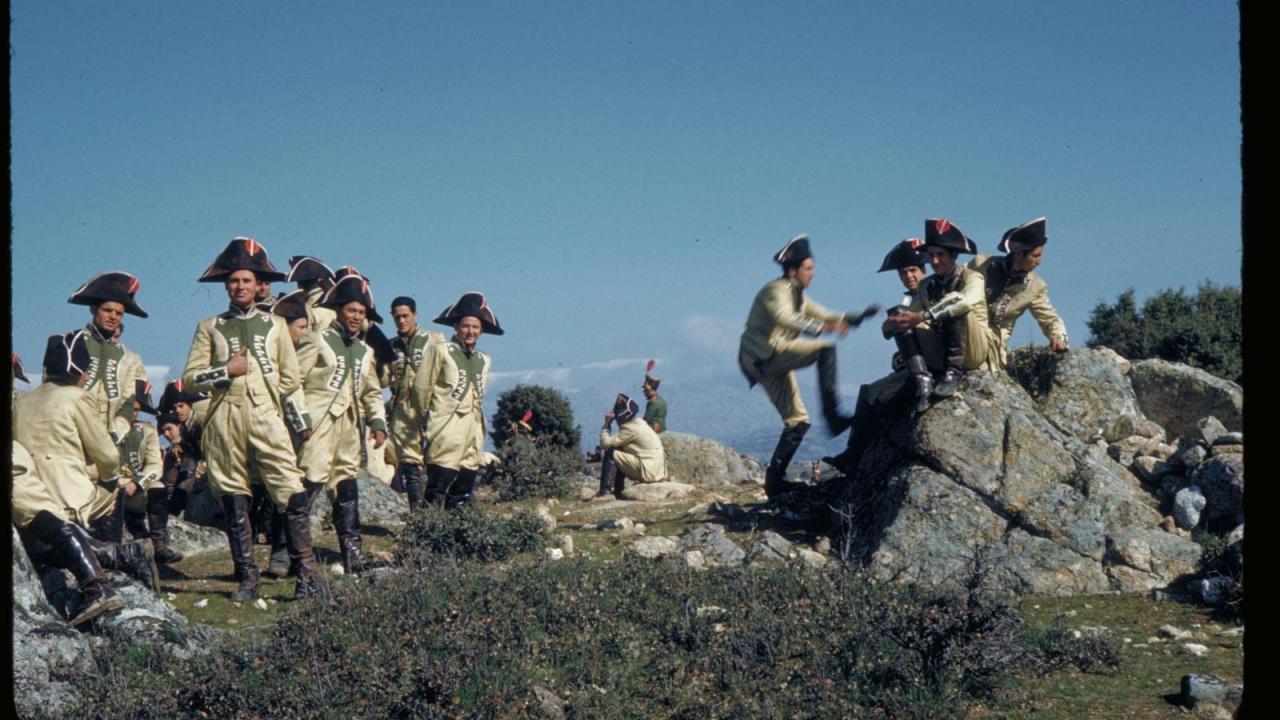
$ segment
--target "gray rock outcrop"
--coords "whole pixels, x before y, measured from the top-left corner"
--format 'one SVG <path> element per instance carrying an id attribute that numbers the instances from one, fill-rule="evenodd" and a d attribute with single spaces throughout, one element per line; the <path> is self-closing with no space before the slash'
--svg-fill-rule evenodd
<path id="1" fill-rule="evenodd" d="M 661 434 L 670 479 L 683 483 L 701 486 L 719 486 L 753 482 L 763 483 L 764 469 L 757 459 L 736 452 L 733 448 L 713 440 L 689 434 L 668 431 Z"/>
<path id="2" fill-rule="evenodd" d="M 1212 415 L 1230 431 L 1242 431 L 1243 393 L 1239 385 L 1212 375 L 1205 371 L 1185 365 L 1156 359 L 1133 362 L 1130 377 L 1139 408 L 1144 415 L 1158 423 L 1174 436 L 1199 437 L 1199 420 Z"/>
<path id="3" fill-rule="evenodd" d="M 1214 454 L 1197 467 L 1190 481 L 1199 486 L 1206 499 L 1203 520 L 1208 528 L 1221 532 L 1227 532 L 1244 521 L 1244 463 L 1242 454 Z"/>
<path id="4" fill-rule="evenodd" d="M 360 517 L 361 523 L 382 526 L 402 523 L 408 510 L 407 496 L 396 492 L 380 479 L 362 471 L 357 478 Z M 317 528 L 326 528 L 331 526 L 332 504 L 326 491 L 321 490 L 314 499 L 310 514 L 313 530 Z"/>
<path id="5" fill-rule="evenodd" d="M 1083 348 L 1062 354 L 1053 353 L 1044 348 L 1026 348 L 1013 351 L 1010 362 L 1013 377 L 1035 398 L 1036 406 L 1047 420 L 1060 430 L 1087 442 L 1100 435 L 1113 442 L 1127 436 L 1135 435 L 1145 419 L 1139 407 L 1128 376 L 1130 363 L 1112 350 Z"/>

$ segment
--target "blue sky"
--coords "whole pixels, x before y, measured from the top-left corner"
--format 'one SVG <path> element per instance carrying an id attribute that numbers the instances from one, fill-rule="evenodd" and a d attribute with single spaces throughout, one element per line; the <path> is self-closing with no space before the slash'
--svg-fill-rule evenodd
<path id="1" fill-rule="evenodd" d="M 468 289 L 484 290 L 508 334 L 482 340 L 499 371 L 559 370 L 629 358 L 662 357 L 673 392 L 681 376 L 733 378 L 733 348 L 754 292 L 777 271 L 769 255 L 798 232 L 811 234 L 819 267 L 811 296 L 829 306 L 851 308 L 898 298 L 897 280 L 873 272 L 894 241 L 921 233 L 925 217 L 947 216 L 990 253 L 1004 229 L 1047 214 L 1050 240 L 1042 273 L 1076 343 L 1084 343 L 1088 309 L 1132 286 L 1142 298 L 1163 287 L 1240 282 L 1240 210 L 1238 17 L 1231 2 L 852 2 L 192 3 L 12 2 L 13 343 L 37 373 L 45 336 L 83 324 L 88 310 L 64 301 L 85 278 L 119 268 L 142 278 L 138 301 L 152 317 L 127 321 L 126 343 L 150 365 L 180 371 L 195 323 L 226 305 L 222 288 L 194 280 L 233 235 L 250 235 L 263 243 L 278 266 L 302 252 L 364 271 L 381 306 L 398 294 L 417 296 L 425 321 Z M 857 333 L 841 343 L 842 381 L 856 385 L 883 373 L 893 349 L 875 333 Z M 777 421 L 759 391 L 744 412 L 766 424 Z M 1044 342 L 1029 318 L 1015 332 L 1014 343 Z M 599 388 L 601 411 L 619 388 Z"/>

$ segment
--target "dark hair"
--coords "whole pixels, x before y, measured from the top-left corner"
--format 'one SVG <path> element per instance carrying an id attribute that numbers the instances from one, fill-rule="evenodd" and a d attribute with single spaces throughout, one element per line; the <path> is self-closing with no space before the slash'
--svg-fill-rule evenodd
<path id="1" fill-rule="evenodd" d="M 406 296 L 399 296 L 392 301 L 390 306 L 393 312 L 396 307 L 401 306 L 407 306 L 410 310 L 412 312 L 416 313 L 416 303 L 413 298 Z"/>

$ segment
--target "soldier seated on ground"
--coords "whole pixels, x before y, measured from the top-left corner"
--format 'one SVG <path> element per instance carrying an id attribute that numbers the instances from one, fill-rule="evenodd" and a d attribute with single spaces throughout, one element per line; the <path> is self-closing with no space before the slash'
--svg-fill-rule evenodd
<path id="1" fill-rule="evenodd" d="M 599 443 L 604 450 L 600 484 L 597 497 L 612 493 L 616 498 L 622 496 L 626 478 L 631 478 L 634 482 L 651 483 L 664 481 L 667 477 L 664 447 L 656 432 L 639 416 L 639 405 L 625 394 L 618 394 L 612 412 L 606 413 Z M 616 420 L 618 424 L 618 435 L 610 435 L 610 426 Z"/>

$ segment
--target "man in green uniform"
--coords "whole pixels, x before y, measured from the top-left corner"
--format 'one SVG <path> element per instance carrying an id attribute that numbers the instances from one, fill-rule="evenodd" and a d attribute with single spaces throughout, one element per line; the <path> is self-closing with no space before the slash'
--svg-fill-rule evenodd
<path id="1" fill-rule="evenodd" d="M 149 315 L 136 304 L 135 296 L 140 288 L 140 281 L 129 273 L 113 271 L 94 276 L 71 295 L 67 303 L 89 306 L 92 320 L 85 328 L 87 346 L 91 357 L 84 388 L 94 397 L 106 428 L 117 442 L 128 432 L 131 425 L 133 392 L 136 380 L 146 380 L 145 368 L 139 356 L 127 349 L 120 340 L 124 330 L 122 320 L 125 313 L 144 318 Z"/>
<path id="2" fill-rule="evenodd" d="M 814 276 L 814 260 L 807 235 L 799 235 L 786 244 L 772 259 L 783 267 L 783 276 L 767 283 L 755 296 L 740 343 L 739 364 L 750 385 L 761 384 L 784 421 L 784 427 L 766 471 L 765 492 L 771 499 L 795 487 L 785 480 L 786 471 L 810 426 L 809 417 L 802 401 L 793 371 L 817 363 L 823 413 L 831 433 L 835 436 L 848 427 L 849 419 L 839 412 L 835 347 L 830 342 L 816 339 L 821 334 L 838 333 L 842 338 L 865 318 L 879 311 L 874 305 L 857 314 L 835 313 L 810 300 L 804 295 Z M 811 337 L 801 340 L 801 333 Z"/>
<path id="3" fill-rule="evenodd" d="M 299 348 L 299 364 L 307 406 L 313 417 L 314 427 L 312 435 L 302 446 L 299 463 L 308 484 L 325 488 L 332 502 L 334 527 L 337 534 L 344 570 L 357 573 L 365 567 L 359 523 L 357 478 L 361 465 L 363 431 L 366 424 L 372 429 L 375 449 L 381 448 L 387 437 L 373 350 L 358 337 L 367 312 L 373 305 L 367 282 L 357 274 L 339 279 L 320 304 L 335 311 L 338 317 L 333 324 L 303 341 Z"/>
<path id="4" fill-rule="evenodd" d="M 956 226 L 946 219 L 928 219 L 925 223 L 925 253 L 935 273 L 921 282 L 908 308 L 891 315 L 895 327 L 894 336 L 916 383 L 917 411 L 928 409 L 931 399 L 951 396 L 966 371 L 982 366 L 988 361 L 987 346 L 983 339 L 987 331 L 987 315 L 984 280 L 981 274 L 959 264 L 956 259 L 960 253 L 976 254 L 976 245 Z M 933 372 L 941 370 L 941 378 L 935 385 Z"/>
<path id="5" fill-rule="evenodd" d="M 413 397 L 414 382 L 429 345 L 445 343 L 443 334 L 421 328 L 417 322 L 416 301 L 411 297 L 401 296 L 392 300 L 391 311 L 397 334 L 390 342 L 396 357 L 388 367 L 388 385 L 391 391 L 390 409 L 388 425 L 397 463 L 397 470 L 403 483 L 411 511 L 421 506 L 425 497 L 426 481 L 423 466 L 422 437 L 417 410 Z"/>
<path id="6" fill-rule="evenodd" d="M 1067 352 L 1069 345 L 1065 325 L 1049 300 L 1047 286 L 1035 271 L 1042 261 L 1047 241 L 1046 218 L 1042 217 L 1005 231 L 998 249 L 1006 255 L 993 257 L 978 255 L 968 266 L 981 273 L 985 279 L 989 331 L 985 338 L 990 356 L 998 359 L 1001 366 L 1007 363 L 1007 346 L 1016 322 L 1028 310 L 1036 320 L 1054 352 Z"/>
<path id="7" fill-rule="evenodd" d="M 427 480 L 424 503 L 456 508 L 470 501 L 479 468 L 484 464 L 485 420 L 482 404 L 491 364 L 490 358 L 475 346 L 481 333 L 502 335 L 503 331 L 482 292 L 468 292 L 442 312 L 433 322 L 454 328 L 455 334 L 447 343 L 430 343 L 413 383 L 413 394 L 424 443 Z"/>
<path id="8" fill-rule="evenodd" d="M 300 568 L 294 597 L 309 597 L 319 592 L 307 512 L 307 497 L 289 433 L 290 425 L 298 434 L 308 430 L 302 410 L 290 398 L 300 385 L 297 357 L 283 318 L 258 311 L 253 302 L 258 277 L 282 281 L 285 276 L 272 266 L 263 247 L 251 238 L 238 237 L 216 258 L 198 281 L 223 283 L 231 303 L 227 311 L 198 323 L 183 375 L 184 387 L 211 393 L 211 405 L 203 427 L 202 446 L 207 464 L 210 489 L 221 501 L 227 521 L 228 539 L 240 586 L 232 595 L 233 601 L 248 602 L 258 593 L 258 570 L 252 557 L 253 537 L 248 518 L 250 496 L 248 458 L 251 451 L 263 481 L 277 507 L 286 511 L 286 532 L 290 555 Z"/>
<path id="9" fill-rule="evenodd" d="M 642 387 L 642 391 L 646 399 L 646 405 L 643 419 L 655 432 L 660 434 L 667 429 L 667 405 L 664 399 L 657 393 L 661 380 L 650 375 L 655 365 L 655 360 L 650 360 L 646 368 L 646 373 Z"/>
<path id="10" fill-rule="evenodd" d="M 667 474 L 664 447 L 656 432 L 645 420 L 637 417 L 639 409 L 635 401 L 625 394 L 618 394 L 613 410 L 605 415 L 599 439 L 599 446 L 603 449 L 601 481 L 598 496 L 611 492 L 617 499 L 622 497 L 626 479 L 630 478 L 635 482 L 648 483 L 665 481 Z M 609 433 L 611 423 L 616 420 L 618 424 L 618 434 L 614 436 Z"/>

